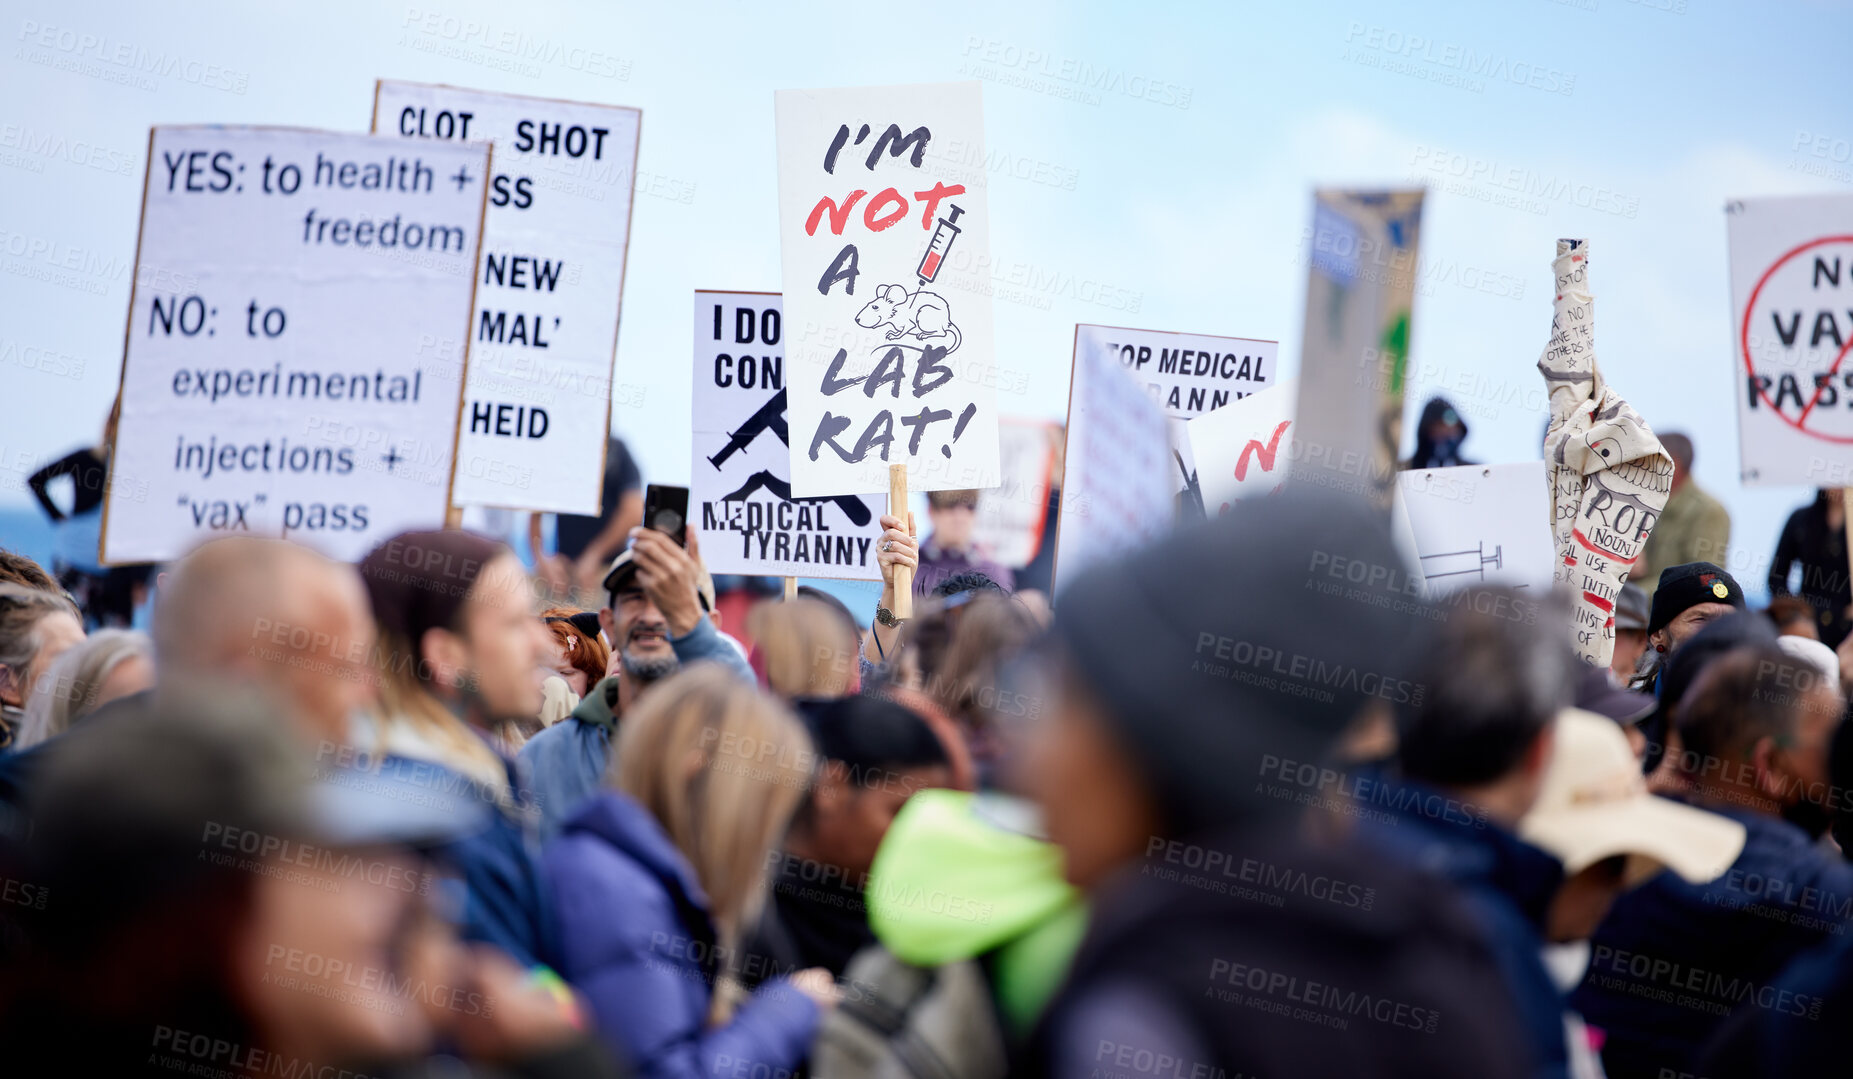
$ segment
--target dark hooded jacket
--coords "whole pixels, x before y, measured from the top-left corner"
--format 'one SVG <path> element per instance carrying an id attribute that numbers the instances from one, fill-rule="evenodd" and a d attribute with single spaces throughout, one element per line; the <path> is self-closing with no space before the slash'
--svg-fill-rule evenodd
<path id="1" fill-rule="evenodd" d="M 1435 396 L 1426 403 L 1416 428 L 1417 434 L 1415 448 L 1405 467 L 1413 469 L 1439 468 L 1477 463 L 1462 458 L 1460 450 L 1470 430 L 1464 419 L 1448 400 Z M 1459 441 L 1437 443 L 1427 435 L 1429 427 L 1450 414 L 1462 431 Z"/>

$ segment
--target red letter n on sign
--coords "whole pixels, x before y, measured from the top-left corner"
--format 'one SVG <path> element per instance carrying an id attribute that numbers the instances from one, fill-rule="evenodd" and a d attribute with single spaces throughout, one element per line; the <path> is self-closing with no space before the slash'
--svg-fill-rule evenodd
<path id="1" fill-rule="evenodd" d="M 841 235 L 848 221 L 850 213 L 859 200 L 868 193 L 864 190 L 857 189 L 850 192 L 840 207 L 828 196 L 822 196 L 807 218 L 805 229 L 807 236 L 814 235 L 821 219 L 827 211 L 829 215 L 832 235 Z"/>
<path id="2" fill-rule="evenodd" d="M 1249 462 L 1252 455 L 1258 458 L 1262 471 L 1272 473 L 1282 437 L 1292 421 L 1282 421 L 1277 427 L 1268 443 L 1264 446 L 1259 440 L 1251 439 L 1242 450 L 1234 469 L 1235 478 L 1239 481 L 1245 480 Z"/>

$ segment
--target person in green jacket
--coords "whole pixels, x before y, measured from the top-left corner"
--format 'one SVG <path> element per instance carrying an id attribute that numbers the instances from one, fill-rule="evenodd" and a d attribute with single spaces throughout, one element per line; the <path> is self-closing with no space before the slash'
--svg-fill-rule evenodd
<path id="1" fill-rule="evenodd" d="M 1691 474 L 1695 449 L 1689 437 L 1680 433 L 1661 434 L 1660 441 L 1674 462 L 1671 494 L 1628 580 L 1652 595 L 1664 570 L 1672 566 L 1701 561 L 1727 566 L 1731 523 L 1728 510 L 1694 481 Z"/>

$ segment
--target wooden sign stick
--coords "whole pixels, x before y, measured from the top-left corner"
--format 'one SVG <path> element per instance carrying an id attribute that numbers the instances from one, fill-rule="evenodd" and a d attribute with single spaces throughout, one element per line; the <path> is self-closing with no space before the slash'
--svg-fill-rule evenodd
<path id="1" fill-rule="evenodd" d="M 905 464 L 896 463 L 890 465 L 889 505 L 887 513 L 903 521 L 909 521 L 908 510 L 908 487 L 907 468 Z M 894 568 L 894 618 L 907 619 L 912 617 L 912 597 L 915 569 L 897 564 Z"/>

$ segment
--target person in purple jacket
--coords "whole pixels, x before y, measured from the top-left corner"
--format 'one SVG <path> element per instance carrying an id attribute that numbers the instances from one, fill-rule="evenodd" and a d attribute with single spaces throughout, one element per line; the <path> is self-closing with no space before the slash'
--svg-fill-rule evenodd
<path id="1" fill-rule="evenodd" d="M 1013 572 L 994 559 L 976 540 L 976 512 L 980 492 L 974 490 L 945 490 L 928 492 L 928 515 L 932 530 L 921 545 L 914 585 L 916 597 L 925 597 L 949 578 L 974 571 L 985 575 L 1006 591 L 1014 590 Z"/>
<path id="2" fill-rule="evenodd" d="M 784 705 L 719 668 L 708 666 L 676 674 L 639 700 L 619 728 L 608 789 L 581 807 L 545 852 L 545 868 L 565 945 L 561 973 L 587 998 L 601 1039 L 647 1079 L 732 1075 L 790 1075 L 805 1059 L 823 1012 L 836 1002 L 836 985 L 826 970 L 813 968 L 772 977 L 743 1000 L 739 991 L 739 938 L 764 898 L 767 857 L 806 792 L 815 757 L 802 723 Z"/>

